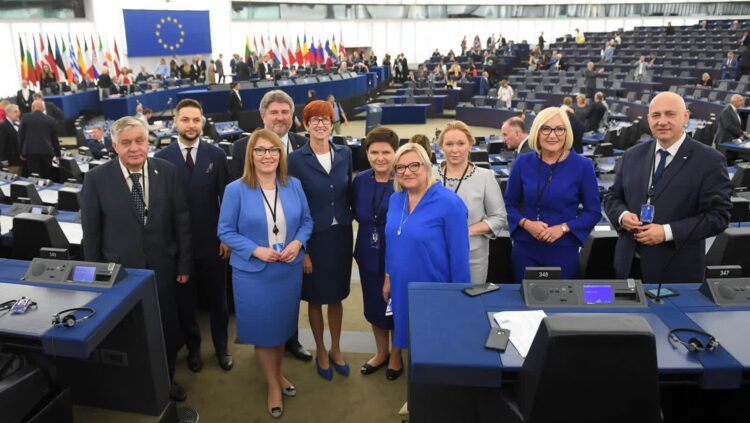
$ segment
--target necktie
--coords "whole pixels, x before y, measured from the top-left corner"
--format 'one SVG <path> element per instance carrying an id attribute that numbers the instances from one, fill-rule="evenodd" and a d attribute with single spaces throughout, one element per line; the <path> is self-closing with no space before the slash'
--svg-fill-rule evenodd
<path id="1" fill-rule="evenodd" d="M 191 154 L 191 149 L 192 151 L 193 147 L 187 147 L 186 150 L 186 163 L 189 173 L 190 171 L 191 174 L 194 169 L 195 165 Z"/>
<path id="2" fill-rule="evenodd" d="M 652 185 L 655 189 L 658 184 L 665 168 L 667 156 L 669 156 L 669 152 L 666 150 L 659 150 L 659 153 L 661 156 L 660 162 L 658 164 L 653 177 Z"/>
<path id="3" fill-rule="evenodd" d="M 138 173 L 131 173 L 130 176 L 133 182 L 131 194 L 136 208 L 137 213 L 143 223 L 145 213 L 144 193 L 142 186 L 139 182 L 142 174 Z"/>

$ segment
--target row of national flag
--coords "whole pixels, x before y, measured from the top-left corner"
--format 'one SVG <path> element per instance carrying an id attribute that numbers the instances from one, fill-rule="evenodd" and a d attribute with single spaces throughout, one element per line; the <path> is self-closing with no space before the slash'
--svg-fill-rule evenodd
<path id="1" fill-rule="evenodd" d="M 109 67 L 113 76 L 121 74 L 120 64 L 121 60 L 116 40 L 112 41 L 113 51 L 109 49 L 110 43 L 104 44 L 100 35 L 80 35 L 72 36 L 68 33 L 66 42 L 66 36 L 43 34 L 39 33 L 23 37 L 19 35 L 19 44 L 21 75 L 21 79 L 35 85 L 43 79 L 43 67 L 46 63 L 54 75 L 56 81 L 64 81 L 73 82 L 75 77 L 82 79 L 84 74 L 93 79 L 97 79 L 103 67 Z"/>
<path id="2" fill-rule="evenodd" d="M 268 55 L 277 64 L 281 66 L 295 65 L 299 66 L 310 65 L 321 65 L 326 63 L 329 58 L 334 63 L 339 63 L 347 55 L 340 35 L 338 45 L 334 35 L 330 40 L 326 39 L 324 43 L 320 36 L 316 42 L 311 35 L 309 44 L 305 33 L 301 42 L 299 36 L 296 37 L 296 47 L 291 36 L 288 45 L 285 36 L 281 36 L 281 43 L 277 35 L 273 35 L 273 43 L 270 36 L 259 36 L 260 44 L 254 35 L 251 46 L 249 35 L 246 35 L 244 58 L 247 62 L 254 52 L 258 55 Z"/>

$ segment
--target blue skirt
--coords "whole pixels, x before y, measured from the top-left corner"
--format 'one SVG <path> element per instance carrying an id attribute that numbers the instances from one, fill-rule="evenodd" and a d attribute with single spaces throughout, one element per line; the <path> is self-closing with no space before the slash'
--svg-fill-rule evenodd
<path id="1" fill-rule="evenodd" d="M 348 297 L 350 290 L 353 242 L 352 225 L 340 225 L 336 224 L 323 231 L 312 234 L 307 244 L 313 267 L 313 273 L 303 275 L 302 299 L 313 304 L 336 304 Z"/>
<path id="2" fill-rule="evenodd" d="M 265 269 L 259 272 L 246 272 L 236 268 L 232 268 L 236 320 L 237 336 L 242 342 L 263 347 L 272 347 L 284 344 L 298 328 L 298 318 L 302 279 L 302 267 L 301 260 L 298 264 L 276 263 L 267 263 Z"/>
<path id="3" fill-rule="evenodd" d="M 392 316 L 385 316 L 385 312 L 387 304 L 383 298 L 382 291 L 384 283 L 384 274 L 379 274 L 368 272 L 361 268 L 359 269 L 363 297 L 364 315 L 367 321 L 378 328 L 386 330 L 392 330 L 394 325 Z"/>

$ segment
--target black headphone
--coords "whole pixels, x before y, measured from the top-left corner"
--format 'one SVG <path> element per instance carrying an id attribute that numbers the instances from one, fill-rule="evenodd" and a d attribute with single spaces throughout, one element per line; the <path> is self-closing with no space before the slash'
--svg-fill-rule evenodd
<path id="1" fill-rule="evenodd" d="M 73 327 L 78 323 L 82 321 L 87 320 L 95 314 L 95 310 L 93 308 L 85 307 L 79 308 L 73 308 L 67 309 L 60 311 L 52 316 L 52 326 Z M 84 311 L 89 314 L 77 319 L 73 312 L 77 311 Z M 61 317 L 63 313 L 69 313 L 67 314 Z"/>
<path id="2" fill-rule="evenodd" d="M 675 344 L 681 344 L 690 352 L 701 352 L 706 351 L 710 352 L 715 350 L 721 345 L 714 336 L 709 333 L 695 329 L 685 328 L 674 328 L 669 331 L 668 336 L 670 341 Z M 677 335 L 677 332 L 684 332 L 702 335 L 708 338 L 708 342 L 705 346 L 702 341 L 696 337 L 691 338 L 686 342 L 682 341 Z"/>

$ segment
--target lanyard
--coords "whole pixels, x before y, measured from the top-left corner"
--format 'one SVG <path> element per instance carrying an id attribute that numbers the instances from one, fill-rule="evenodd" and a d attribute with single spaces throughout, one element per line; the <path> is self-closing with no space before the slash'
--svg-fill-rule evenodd
<path id="1" fill-rule="evenodd" d="M 146 192 L 147 180 L 147 173 L 144 166 L 142 169 L 143 180 L 142 187 L 142 192 L 137 192 L 140 198 L 144 205 L 144 218 L 148 218 L 148 206 L 146 203 L 144 196 Z M 134 181 L 132 177 L 132 172 L 126 168 L 128 175 L 132 181 Z"/>
<path id="2" fill-rule="evenodd" d="M 372 177 L 375 182 L 375 188 L 373 192 L 372 203 L 372 216 L 373 225 L 377 228 L 379 221 L 380 209 L 387 190 L 387 181 L 383 186 L 381 191 L 380 198 L 376 201 L 377 189 L 379 185 L 373 173 Z"/>
<path id="3" fill-rule="evenodd" d="M 454 193 L 458 194 L 457 193 L 472 162 L 468 162 L 461 177 L 460 178 L 458 184 L 454 190 Z M 443 176 L 443 185 L 446 186 L 447 178 L 447 165 L 446 163 L 445 170 Z"/>
<path id="4" fill-rule="evenodd" d="M 275 183 L 275 191 L 274 204 L 272 208 L 271 205 L 266 196 L 261 186 L 260 190 L 264 200 L 270 211 L 272 216 L 273 222 L 273 228 L 272 230 L 274 235 L 278 235 L 279 231 L 276 222 L 276 215 L 278 200 L 278 187 Z"/>
<path id="5" fill-rule="evenodd" d="M 554 172 L 561 159 L 565 153 L 565 151 L 563 151 L 558 158 L 554 164 L 550 166 L 550 170 L 544 184 L 540 187 L 539 183 L 537 183 L 537 199 L 536 203 L 537 207 L 536 219 L 538 222 L 541 218 L 541 200 L 547 188 L 551 182 Z M 539 158 L 538 168 L 541 166 L 542 162 L 541 154 L 540 153 Z"/>

